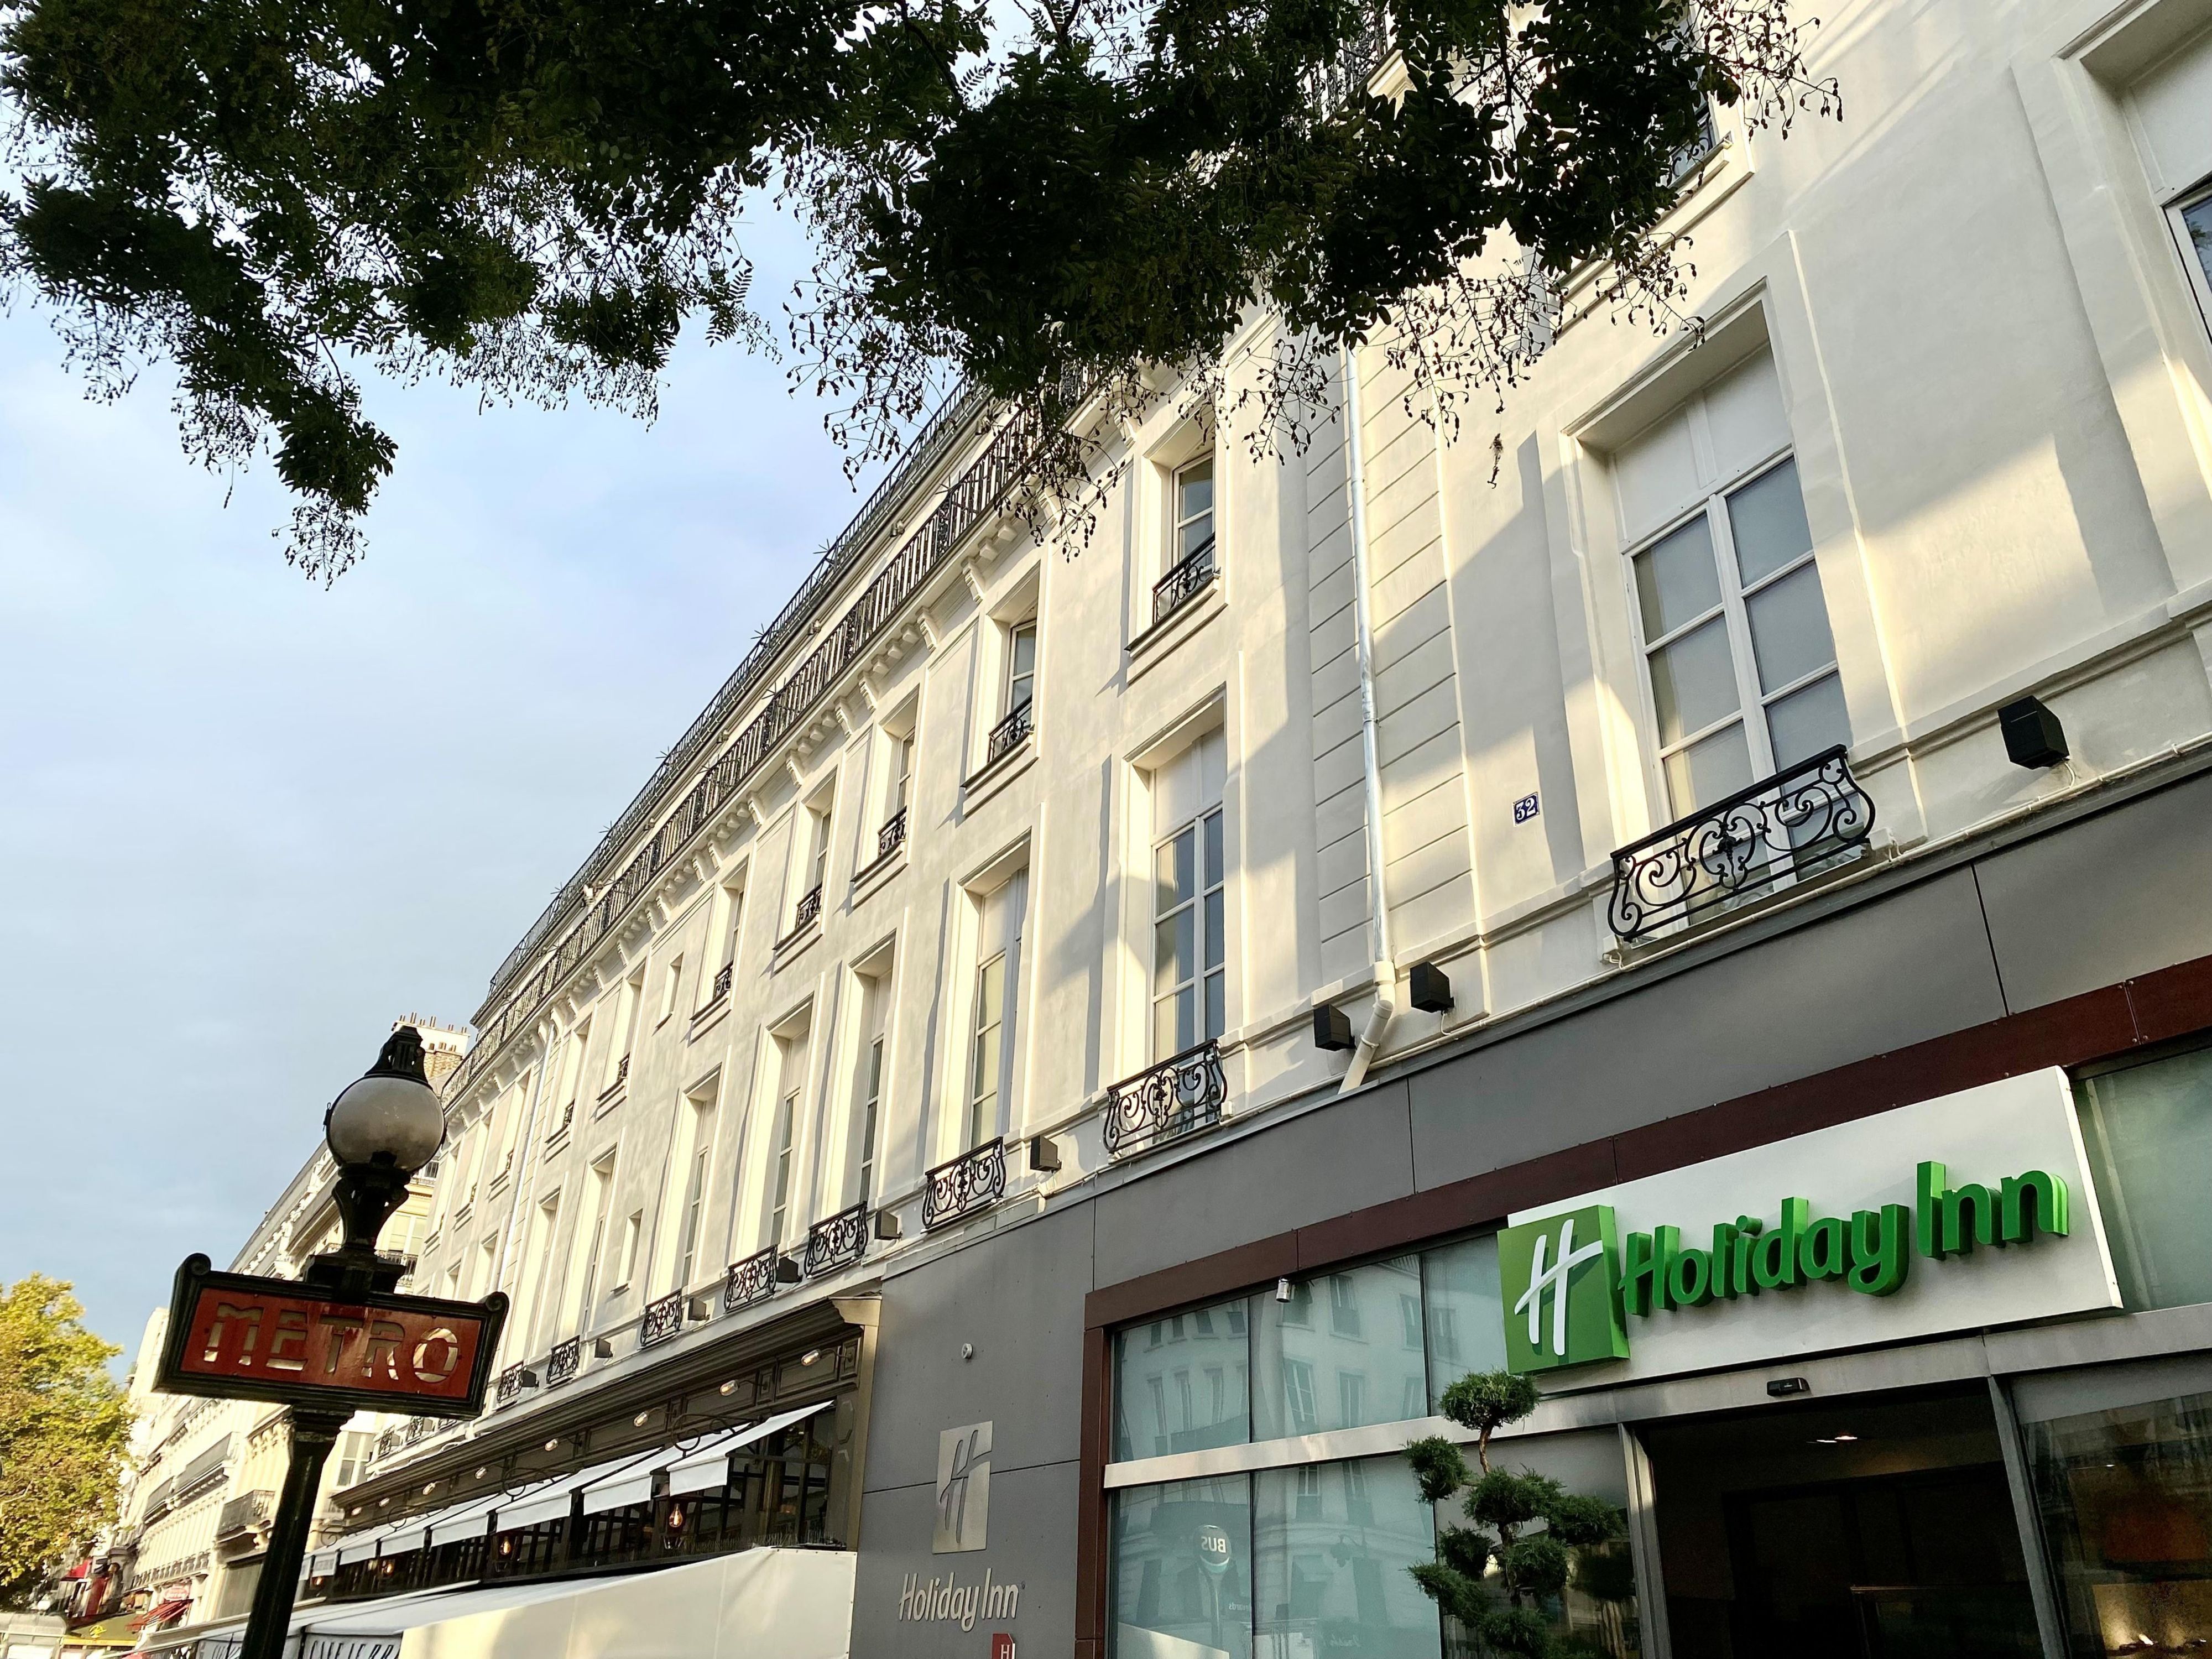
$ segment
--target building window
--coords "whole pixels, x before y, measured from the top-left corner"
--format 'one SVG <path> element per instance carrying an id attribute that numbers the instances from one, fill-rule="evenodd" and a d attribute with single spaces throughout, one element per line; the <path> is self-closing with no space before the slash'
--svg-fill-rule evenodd
<path id="1" fill-rule="evenodd" d="M 563 1103 L 573 1108 L 580 1095 L 592 1023 L 587 1016 L 577 1024 L 569 1039 L 564 1066 Z"/>
<path id="2" fill-rule="evenodd" d="M 664 974 L 663 990 L 659 1020 L 665 1021 L 671 1016 L 678 1005 L 684 958 L 680 954 L 669 962 Z"/>
<path id="3" fill-rule="evenodd" d="M 2212 186 L 2201 187 L 2194 196 L 2176 204 L 2172 210 L 2175 226 L 2191 264 L 2191 274 L 2209 325 L 2212 325 Z"/>
<path id="4" fill-rule="evenodd" d="M 849 1153 L 847 1204 L 866 1204 L 873 1198 L 887 1036 L 883 1027 L 889 991 L 885 977 L 864 977 L 863 1040 L 854 1095 L 853 1140 Z"/>
<path id="5" fill-rule="evenodd" d="M 2086 1076 L 2075 1085 L 2079 1115 L 2115 1269 L 2127 1307 L 2140 1310 L 2212 1302 L 2212 1255 L 2203 1247 L 2202 1194 L 2212 1176 L 2212 1049 L 2202 1049 Z"/>
<path id="6" fill-rule="evenodd" d="M 1225 860 L 1222 804 L 1225 748 L 1218 731 L 1209 734 L 1153 775 L 1154 846 L 1152 1056 L 1157 1062 L 1220 1035 L 1225 1027 Z"/>
<path id="7" fill-rule="evenodd" d="M 794 1146 L 801 1091 L 797 1085 L 784 1092 L 778 1107 L 773 1157 L 769 1242 L 781 1249 L 786 1237 L 793 1181 Z"/>
<path id="8" fill-rule="evenodd" d="M 617 1029 L 621 1034 L 619 1044 L 611 1044 L 601 1091 L 610 1091 L 628 1078 L 627 1067 L 633 1053 L 645 986 L 645 969 L 641 966 L 624 981 L 619 991 L 617 1009 Z"/>
<path id="9" fill-rule="evenodd" d="M 1011 1121 L 1019 1013 L 1022 943 L 1026 902 L 1027 871 L 1023 869 L 977 902 L 977 963 L 972 988 L 964 1150 L 979 1146 L 1002 1133 Z"/>
<path id="10" fill-rule="evenodd" d="M 1624 520 L 1631 524 L 1653 506 L 1694 498 L 1657 532 L 1632 544 L 1628 565 L 1662 770 L 1671 813 L 1680 817 L 1849 738 L 1848 721 L 1819 574 L 1771 361 L 1763 355 L 1698 398 L 1617 459 Z"/>
<path id="11" fill-rule="evenodd" d="M 1032 620 L 1012 625 L 1007 635 L 1007 672 L 1004 712 L 1009 714 L 1030 704 L 1033 699 L 1036 641 L 1036 623 Z"/>
<path id="12" fill-rule="evenodd" d="M 1175 475 L 1174 491 L 1175 523 L 1170 565 L 1178 565 L 1214 544 L 1214 463 L 1211 455 L 1180 469 Z"/>
<path id="13" fill-rule="evenodd" d="M 591 1167 L 591 1224 L 584 1236 L 584 1255 L 580 1282 L 577 1321 L 580 1332 L 591 1328 L 613 1199 L 615 1162 L 611 1157 Z"/>
<path id="14" fill-rule="evenodd" d="M 744 918 L 745 888 L 742 872 L 719 887 L 711 910 L 704 958 L 716 965 L 711 979 L 703 974 L 698 993 L 702 1007 L 711 1006 L 730 993 Z"/>
<path id="15" fill-rule="evenodd" d="M 645 1238 L 645 1211 L 631 1210 L 628 1221 L 623 1222 L 622 1262 L 622 1276 L 609 1288 L 619 1291 L 629 1290 L 630 1280 L 637 1277 L 637 1251 Z"/>
<path id="16" fill-rule="evenodd" d="M 526 1246 L 526 1263 L 530 1277 L 525 1288 L 527 1304 L 516 1322 L 520 1351 L 526 1355 L 536 1350 L 542 1310 L 557 1304 L 558 1287 L 553 1283 L 556 1269 L 556 1238 L 560 1200 L 557 1194 L 538 1206 L 532 1224 L 531 1248 Z"/>
<path id="17" fill-rule="evenodd" d="M 702 1231 L 707 1175 L 713 1152 L 714 1098 L 710 1095 L 688 1098 L 688 1155 L 682 1162 L 684 1178 L 673 1289 L 683 1290 L 690 1285 Z"/>

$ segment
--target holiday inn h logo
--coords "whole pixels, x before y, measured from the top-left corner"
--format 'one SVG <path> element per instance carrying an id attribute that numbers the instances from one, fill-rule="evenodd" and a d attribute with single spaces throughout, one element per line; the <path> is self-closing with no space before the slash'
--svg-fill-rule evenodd
<path id="1" fill-rule="evenodd" d="M 1595 1204 L 1507 1228 L 1497 1236 L 1508 1369 L 1523 1374 L 1629 1357 L 1628 1320 L 1796 1291 L 1826 1280 L 1875 1301 L 1892 1297 L 1906 1284 L 1915 1257 L 1936 1264 L 2071 1232 L 2072 1196 L 2063 1176 L 2035 1168 L 1991 1184 L 1953 1184 L 1946 1164 L 1929 1159 L 1915 1170 L 1912 1205 L 1893 1202 L 1843 1214 L 1817 1215 L 1806 1197 L 1785 1196 L 1764 1214 L 1747 1213 L 1711 1224 L 1709 1247 L 1686 1243 L 1681 1227 L 1662 1224 L 1620 1236 L 1613 1205 Z"/>
<path id="2" fill-rule="evenodd" d="M 1626 1357 L 1629 1350 L 1620 1285 L 1614 1212 L 1611 1206 L 1595 1205 L 1504 1231 L 1498 1242 L 1508 1365 L 1515 1372 L 1528 1372 Z"/>

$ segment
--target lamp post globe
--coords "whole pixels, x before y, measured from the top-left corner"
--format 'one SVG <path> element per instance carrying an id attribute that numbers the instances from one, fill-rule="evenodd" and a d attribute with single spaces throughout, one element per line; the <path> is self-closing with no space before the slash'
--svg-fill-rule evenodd
<path id="1" fill-rule="evenodd" d="M 410 1178 L 434 1158 L 444 1136 L 443 1108 L 425 1075 L 421 1034 L 414 1026 L 402 1025 L 387 1039 L 369 1071 L 343 1091 L 325 1115 L 326 1142 L 338 1168 L 333 1197 L 344 1225 L 344 1240 L 337 1250 L 317 1257 L 309 1266 L 308 1279 L 354 1294 L 391 1289 L 404 1270 L 400 1264 L 378 1257 L 374 1245 L 386 1220 L 406 1200 Z"/>

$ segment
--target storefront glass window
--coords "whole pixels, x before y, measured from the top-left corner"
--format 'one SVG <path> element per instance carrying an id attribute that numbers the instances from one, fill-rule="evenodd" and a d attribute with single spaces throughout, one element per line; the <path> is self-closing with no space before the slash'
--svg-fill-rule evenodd
<path id="1" fill-rule="evenodd" d="M 2070 1651 L 2079 1656 L 2197 1655 L 2212 1649 L 2212 1393 L 2095 1411 L 2024 1425 L 2040 1517 L 2067 1623 Z"/>
<path id="2" fill-rule="evenodd" d="M 1253 1659 L 1251 1489 L 1247 1477 L 1240 1475 L 1126 1489 L 1116 1494 L 1114 1514 L 1111 1600 L 1113 1659 Z"/>
<path id="3" fill-rule="evenodd" d="M 1550 1624 L 1555 1642 L 1584 1659 L 1637 1659 L 1642 1650 L 1632 1556 L 1626 1536 L 1627 1480 L 1624 1450 L 1615 1431 L 1597 1430 L 1494 1439 L 1490 1449 L 1492 1467 L 1516 1473 L 1534 1473 L 1558 1480 L 1569 1492 L 1599 1498 L 1622 1514 L 1621 1535 L 1613 1542 L 1572 1551 L 1573 1565 L 1565 1593 L 1538 1609 Z M 1490 1659 L 1489 1653 L 1455 1621 L 1445 1621 L 1446 1659 Z M 1468 1524 L 1455 1505 L 1449 1503 L 1437 1524 L 1448 1527 Z M 1498 1577 L 1493 1562 L 1488 1578 L 1495 1586 Z"/>
<path id="4" fill-rule="evenodd" d="M 2077 1100 L 2106 1232 L 2127 1304 L 2132 1308 L 2163 1307 L 2212 1301 L 2212 1254 L 2203 1247 L 2202 1196 L 2212 1177 L 2212 1050 L 2206 1049 L 2087 1078 L 2077 1085 Z"/>
<path id="5" fill-rule="evenodd" d="M 1121 1461 L 1245 1443 L 1249 1437 L 1248 1302 L 1241 1298 L 1158 1319 L 1122 1330 L 1116 1337 L 1115 1410 L 1115 1458 Z"/>
<path id="6" fill-rule="evenodd" d="M 1260 1440 L 1404 1420 L 1427 1415 L 1419 1260 L 1410 1255 L 1296 1281 L 1288 1302 L 1265 1294 L 1254 1297 L 1252 1429 Z"/>
<path id="7" fill-rule="evenodd" d="M 1503 1370 L 1506 1364 L 1495 1236 L 1484 1236 L 1426 1252 L 1422 1258 L 1423 1298 L 1425 1310 L 1430 1411 L 1434 1411 L 1444 1389 L 1465 1375 Z"/>
<path id="8" fill-rule="evenodd" d="M 1437 1611 L 1408 1574 L 1412 1565 L 1433 1559 L 1432 1516 L 1403 1457 L 1389 1456 L 1262 1472 L 1255 1477 L 1255 1627 L 1261 1655 L 1337 1659 L 1439 1659 L 1441 1646 Z"/>

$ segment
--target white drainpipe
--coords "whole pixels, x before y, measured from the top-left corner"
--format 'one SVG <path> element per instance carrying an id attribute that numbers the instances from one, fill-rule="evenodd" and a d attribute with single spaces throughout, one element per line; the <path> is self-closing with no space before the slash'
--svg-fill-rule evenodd
<path id="1" fill-rule="evenodd" d="M 1357 365 L 1350 348 L 1339 347 L 1340 368 L 1344 384 L 1346 429 L 1346 503 L 1354 568 L 1355 653 L 1361 704 L 1361 730 L 1367 860 L 1375 1000 L 1340 1088 L 1340 1096 L 1360 1087 L 1395 1014 L 1397 973 L 1391 954 L 1384 883 L 1383 820 L 1377 739 L 1363 454 L 1364 434 Z"/>

